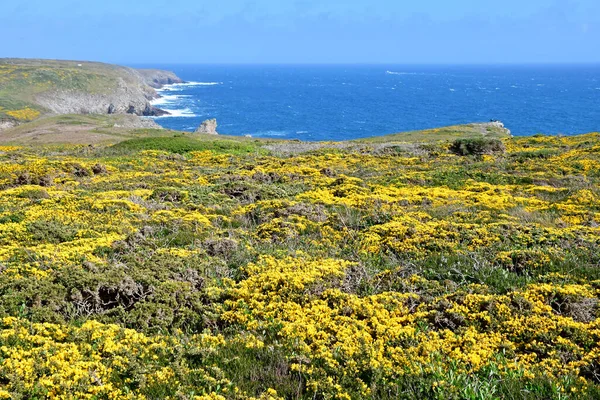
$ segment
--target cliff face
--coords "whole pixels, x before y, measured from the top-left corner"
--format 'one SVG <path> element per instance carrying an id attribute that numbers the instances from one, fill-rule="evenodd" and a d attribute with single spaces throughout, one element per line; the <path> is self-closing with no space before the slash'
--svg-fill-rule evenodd
<path id="1" fill-rule="evenodd" d="M 153 69 L 139 69 L 135 71 L 137 71 L 142 77 L 147 85 L 153 88 L 158 89 L 165 85 L 181 83 L 185 82 L 176 75 L 176 74 L 170 71 L 157 70 Z"/>
<path id="2" fill-rule="evenodd" d="M 0 125 L 1 129 L 11 125 L 27 122 L 33 118 L 19 120 L 13 115 L 22 115 L 65 114 L 132 114 L 140 116 L 153 116 L 169 114 L 151 105 L 150 100 L 159 97 L 155 90 L 165 84 L 184 82 L 172 72 L 156 70 L 142 70 L 106 64 L 69 61 L 9 59 L 0 59 L 0 92 L 3 96 L 0 100 L 0 121 L 7 122 Z"/>
<path id="3" fill-rule="evenodd" d="M 139 71 L 129 68 L 121 68 L 120 73 L 111 89 L 103 93 L 97 93 L 85 91 L 56 89 L 42 93 L 36 96 L 36 103 L 56 114 L 133 114 L 141 116 L 155 116 L 164 115 L 168 113 L 151 105 L 149 101 L 159 97 L 154 88 L 161 88 L 164 84 L 184 82 L 173 73 L 168 71 L 150 70 Z"/>

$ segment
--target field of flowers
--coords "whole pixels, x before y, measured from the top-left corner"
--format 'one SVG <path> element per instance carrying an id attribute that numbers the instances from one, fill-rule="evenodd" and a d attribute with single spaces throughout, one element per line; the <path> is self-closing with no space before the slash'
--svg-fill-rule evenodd
<path id="1" fill-rule="evenodd" d="M 363 146 L 360 150 L 324 149 L 284 157 L 247 144 L 233 150 L 225 146 L 163 146 L 166 140 L 108 147 L 71 146 L 40 148 L 0 147 L 0 399 L 360 399 L 432 398 L 447 399 L 565 399 L 600 398 L 600 134 L 504 139 L 505 153 L 460 156 L 450 152 L 450 144 Z"/>

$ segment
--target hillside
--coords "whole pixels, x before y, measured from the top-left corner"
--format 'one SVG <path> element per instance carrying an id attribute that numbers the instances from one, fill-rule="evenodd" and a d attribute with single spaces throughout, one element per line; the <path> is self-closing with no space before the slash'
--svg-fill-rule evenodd
<path id="1" fill-rule="evenodd" d="M 22 122 L 0 133 L 0 399 L 174 399 L 204 400 L 347 399 L 600 399 L 600 133 L 566 137 L 514 137 L 497 123 L 473 123 L 343 142 L 303 142 L 168 131 L 121 108 L 118 114 L 84 112 L 56 115 L 50 107 L 66 107 L 60 93 L 95 104 L 125 92 L 149 100 L 158 86 L 178 80 L 172 73 L 100 65 L 26 61 L 2 64 L 4 121 Z"/>
<path id="2" fill-rule="evenodd" d="M 485 137 L 477 126 L 441 128 L 420 143 L 415 133 L 357 142 L 327 143 L 301 148 L 302 143 L 197 135 L 152 130 L 114 131 L 114 144 L 80 145 L 0 146 L 0 398 L 259 399 L 499 399 L 583 399 L 600 397 L 600 252 L 600 133 L 569 137 Z M 86 116 L 88 125 L 110 130 L 105 117 Z M 66 125 L 84 122 L 80 116 L 63 116 Z"/>
<path id="3" fill-rule="evenodd" d="M 87 62 L 19 59 L 0 59 L 0 130 L 22 123 L 34 120 L 45 114 L 112 114 L 160 115 L 164 112 L 150 105 L 149 101 L 158 96 L 154 89 L 165 83 L 183 82 L 171 72 L 152 70 L 137 70 L 130 68 L 106 64 Z"/>

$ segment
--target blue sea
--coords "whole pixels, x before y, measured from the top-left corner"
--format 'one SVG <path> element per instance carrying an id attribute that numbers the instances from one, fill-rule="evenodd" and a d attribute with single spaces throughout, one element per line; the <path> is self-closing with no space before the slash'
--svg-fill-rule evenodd
<path id="1" fill-rule="evenodd" d="M 193 132 L 204 119 L 215 118 L 219 121 L 219 133 L 267 138 L 299 139 L 308 141 L 343 140 L 473 122 L 484 122 L 493 119 L 502 120 L 514 135 L 551 134 L 577 134 L 600 130 L 600 65 L 546 66 L 327 66 L 225 66 L 153 65 L 148 67 L 172 70 L 189 83 L 169 86 L 160 91 L 163 97 L 156 102 L 156 106 L 171 111 L 171 116 L 156 118 L 157 122 L 167 128 Z"/>

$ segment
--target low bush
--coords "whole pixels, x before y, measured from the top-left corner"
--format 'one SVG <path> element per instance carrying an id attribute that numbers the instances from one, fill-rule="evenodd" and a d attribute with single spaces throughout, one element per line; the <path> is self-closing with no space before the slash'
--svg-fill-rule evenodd
<path id="1" fill-rule="evenodd" d="M 454 141 L 450 147 L 450 151 L 460 156 L 495 154 L 503 154 L 506 150 L 506 149 L 502 141 L 498 139 L 484 138 L 466 138 L 464 139 L 458 139 Z"/>
<path id="2" fill-rule="evenodd" d="M 204 151 L 209 150 L 217 153 L 240 154 L 256 153 L 259 149 L 256 145 L 250 143 L 238 142 L 230 140 L 220 140 L 202 141 L 183 136 L 176 136 L 174 137 L 160 137 L 138 138 L 124 141 L 112 146 L 113 149 L 126 151 L 137 150 L 156 150 L 182 154 L 198 151 Z"/>

